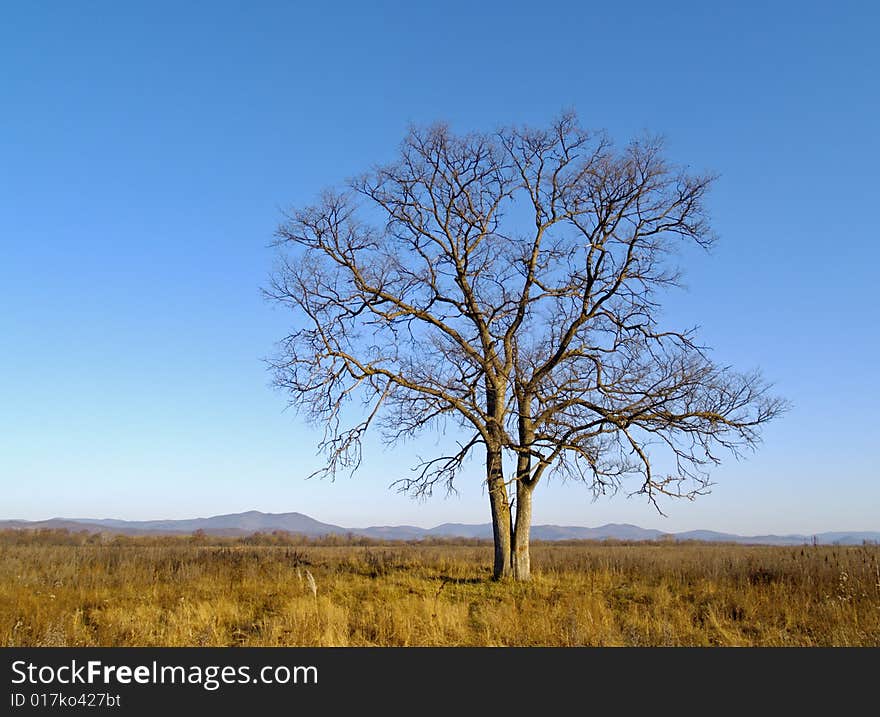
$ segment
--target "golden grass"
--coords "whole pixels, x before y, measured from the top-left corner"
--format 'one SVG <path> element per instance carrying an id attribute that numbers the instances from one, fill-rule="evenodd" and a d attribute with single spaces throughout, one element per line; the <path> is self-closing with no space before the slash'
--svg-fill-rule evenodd
<path id="1" fill-rule="evenodd" d="M 880 547 L 776 547 L 697 544 L 541 544 L 533 547 L 533 580 L 526 584 L 490 581 L 491 545 L 475 544 L 330 545 L 317 543 L 261 544 L 259 540 L 168 538 L 127 538 L 104 543 L 97 535 L 0 533 L 0 646 L 443 646 L 462 645 L 487 646 L 880 646 Z"/>

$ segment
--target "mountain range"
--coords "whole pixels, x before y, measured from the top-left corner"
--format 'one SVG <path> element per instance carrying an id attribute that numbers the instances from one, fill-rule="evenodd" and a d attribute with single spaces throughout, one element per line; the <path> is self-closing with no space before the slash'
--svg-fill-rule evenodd
<path id="1" fill-rule="evenodd" d="M 268 513 L 249 511 L 203 518 L 172 520 L 131 521 L 112 519 L 81 519 L 55 518 L 43 521 L 0 520 L 0 529 L 65 529 L 73 531 L 107 532 L 131 535 L 188 534 L 200 530 L 209 535 L 228 536 L 244 536 L 259 532 L 283 531 L 313 537 L 348 534 L 382 540 L 417 540 L 431 537 L 492 539 L 491 524 L 470 524 L 448 523 L 428 529 L 415 526 L 373 526 L 365 528 L 348 528 L 321 522 L 301 513 Z M 571 540 L 608 540 L 645 541 L 664 540 L 723 542 L 778 545 L 798 545 L 806 543 L 856 545 L 865 542 L 880 542 L 880 531 L 851 531 L 829 532 L 806 536 L 800 534 L 744 536 L 707 530 L 701 530 L 673 533 L 626 524 L 608 524 L 593 528 L 578 526 L 534 525 L 531 530 L 531 539 L 548 541 Z"/>

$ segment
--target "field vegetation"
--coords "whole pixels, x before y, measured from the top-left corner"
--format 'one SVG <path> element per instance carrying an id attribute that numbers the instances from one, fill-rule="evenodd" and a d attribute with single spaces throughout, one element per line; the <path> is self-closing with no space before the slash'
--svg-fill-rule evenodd
<path id="1" fill-rule="evenodd" d="M 0 646 L 19 646 L 880 646 L 880 545 L 776 547 L 685 543 L 537 543 L 533 550 L 533 576 L 531 582 L 491 581 L 493 545 L 477 541 L 392 543 L 340 538 L 309 540 L 279 533 L 245 538 L 183 537 L 133 537 L 50 531 L 0 533 Z"/>

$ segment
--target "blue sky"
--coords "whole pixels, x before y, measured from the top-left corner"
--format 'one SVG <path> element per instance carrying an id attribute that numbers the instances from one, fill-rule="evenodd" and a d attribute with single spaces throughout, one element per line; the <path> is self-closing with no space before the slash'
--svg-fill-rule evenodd
<path id="1" fill-rule="evenodd" d="M 0 518 L 97 517 L 188 517 L 246 510 L 297 511 L 344 525 L 488 521 L 478 460 L 460 485 L 460 496 L 417 502 L 386 489 L 434 439 L 391 452 L 371 443 L 360 473 L 334 482 L 302 479 L 318 465 L 315 431 L 285 409 L 262 361 L 285 331 L 286 317 L 259 295 L 273 263 L 269 244 L 283 209 L 309 202 L 319 191 L 392 156 L 408 125 L 443 120 L 462 132 L 521 122 L 545 124 L 568 107 L 621 142 L 646 129 L 665 134 L 671 159 L 721 174 L 708 203 L 721 241 L 711 254 L 684 254 L 687 290 L 667 297 L 670 317 L 699 325 L 717 360 L 744 369 L 760 366 L 794 408 L 767 429 L 761 450 L 744 462 L 729 461 L 716 472 L 713 493 L 694 502 L 665 502 L 666 517 L 623 495 L 594 502 L 583 486 L 549 483 L 535 493 L 535 522 L 589 525 L 623 521 L 666 530 L 709 528 L 745 533 L 880 528 L 876 356 L 880 346 L 875 293 L 880 244 L 873 210 L 879 198 L 880 53 L 875 35 L 880 13 L 872 3 L 459 3 L 311 3 L 7 3 L 0 29 L 0 508 Z"/>

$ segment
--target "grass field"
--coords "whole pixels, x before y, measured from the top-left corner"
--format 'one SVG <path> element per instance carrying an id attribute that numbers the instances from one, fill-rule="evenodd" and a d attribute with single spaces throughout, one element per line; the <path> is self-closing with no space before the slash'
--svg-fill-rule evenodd
<path id="1" fill-rule="evenodd" d="M 778 547 L 701 544 L 540 544 L 533 546 L 533 580 L 526 584 L 490 581 L 491 546 L 474 542 L 453 544 L 345 544 L 342 540 L 314 542 L 269 535 L 247 539 L 182 538 L 106 538 L 96 534 L 0 532 L 0 645 L 7 646 L 514 646 L 880 646 L 880 546 L 840 547 Z"/>

